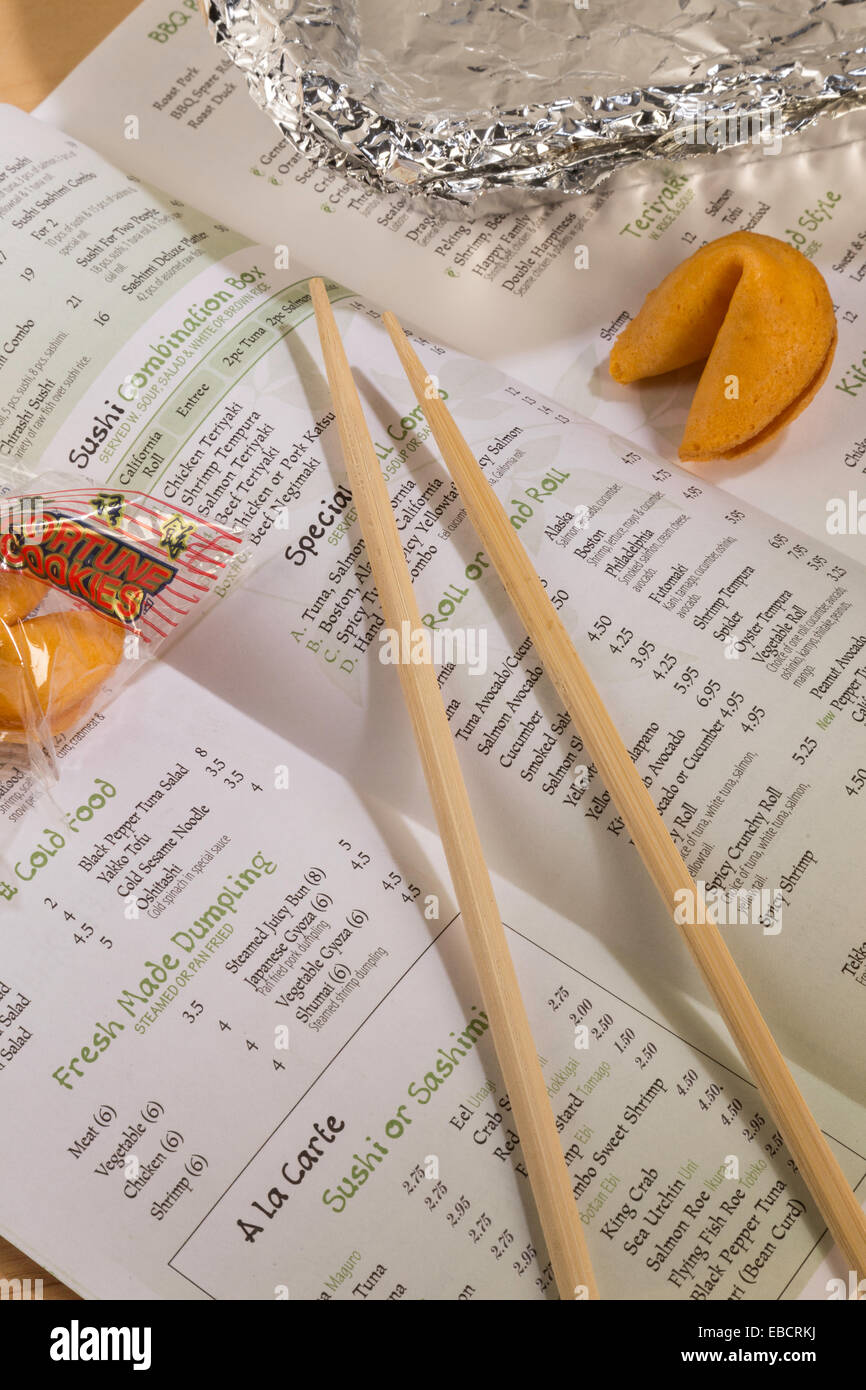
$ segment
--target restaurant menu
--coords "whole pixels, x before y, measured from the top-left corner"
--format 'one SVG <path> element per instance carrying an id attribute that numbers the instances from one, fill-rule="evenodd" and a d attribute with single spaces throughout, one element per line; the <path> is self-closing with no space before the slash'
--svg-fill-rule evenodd
<path id="1" fill-rule="evenodd" d="M 744 458 L 700 465 L 700 475 L 809 535 L 827 535 L 828 505 L 855 493 L 851 521 L 834 525 L 834 547 L 862 560 L 859 505 L 866 466 L 866 434 L 861 403 L 866 373 L 866 228 L 862 199 L 866 113 L 855 109 L 779 141 L 768 119 L 745 145 L 671 163 L 647 160 L 618 173 L 590 194 L 506 213 L 443 212 L 400 192 L 381 194 L 336 171 L 314 168 L 290 147 L 248 94 L 244 77 L 212 41 L 194 0 L 169 8 L 158 0 L 147 0 L 38 108 L 42 118 L 82 140 L 126 170 L 205 210 L 258 243 L 282 247 L 304 265 L 323 270 L 436 340 L 494 364 L 533 389 L 674 461 L 697 377 L 694 368 L 625 387 L 610 380 L 609 350 L 616 335 L 664 276 L 705 242 L 739 230 L 781 237 L 813 260 L 828 282 L 837 315 L 839 341 L 828 385 L 785 437 Z"/>
<path id="2" fill-rule="evenodd" d="M 244 535 L 244 556 L 215 608 L 57 751 L 62 777 L 49 799 L 18 769 L 0 777 L 0 1175 L 0 1230 L 85 1295 L 158 1298 L 520 1299 L 556 1296 L 519 1143 L 406 720 L 340 452 L 306 281 L 332 265 L 299 256 L 293 230 L 304 213 L 270 214 L 281 239 L 249 241 L 235 216 L 197 212 L 182 198 L 47 125 L 5 108 L 0 119 L 0 188 L 6 340 L 0 346 L 0 449 L 37 468 L 65 469 L 100 492 L 137 487 Z M 850 879 L 866 820 L 866 576 L 849 537 L 794 525 L 664 455 L 488 361 L 445 347 L 426 326 L 413 340 L 526 545 L 695 878 L 709 890 L 744 891 L 761 909 L 722 930 L 852 1185 L 866 1179 L 866 1118 L 862 1090 L 866 942 Z M 468 522 L 380 322 L 379 307 L 347 277 L 327 281 L 391 497 L 504 920 L 600 1288 L 608 1297 L 688 1300 L 825 1297 L 828 1278 L 846 1276 L 808 1193 L 655 896 L 628 835 Z M 807 514 L 820 485 L 793 466 L 800 499 L 779 502 Z M 164 64 L 171 44 L 142 38 Z M 855 285 L 839 308 L 857 315 Z"/>

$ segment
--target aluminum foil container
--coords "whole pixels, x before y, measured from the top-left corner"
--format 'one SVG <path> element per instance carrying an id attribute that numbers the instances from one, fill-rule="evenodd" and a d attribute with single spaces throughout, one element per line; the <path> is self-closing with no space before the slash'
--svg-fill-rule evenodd
<path id="1" fill-rule="evenodd" d="M 622 0 L 333 0 L 202 0 L 212 35 L 246 77 L 253 97 L 295 147 L 313 163 L 338 169 L 378 189 L 414 193 L 457 215 L 480 198 L 486 211 L 592 189 L 616 169 L 648 156 L 675 159 L 749 143 L 774 142 L 803 129 L 822 115 L 838 115 L 866 104 L 866 0 Z"/>

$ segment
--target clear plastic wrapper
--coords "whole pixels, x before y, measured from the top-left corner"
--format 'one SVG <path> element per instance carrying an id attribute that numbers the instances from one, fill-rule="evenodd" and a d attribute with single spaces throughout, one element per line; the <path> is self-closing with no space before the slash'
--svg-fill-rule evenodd
<path id="1" fill-rule="evenodd" d="M 47 791 L 58 779 L 57 746 L 77 733 L 113 699 L 131 677 L 219 595 L 227 592 L 244 559 L 243 536 L 142 492 L 87 483 L 58 473 L 40 475 L 11 460 L 0 463 L 0 769 L 23 768 L 36 775 L 37 786 Z"/>

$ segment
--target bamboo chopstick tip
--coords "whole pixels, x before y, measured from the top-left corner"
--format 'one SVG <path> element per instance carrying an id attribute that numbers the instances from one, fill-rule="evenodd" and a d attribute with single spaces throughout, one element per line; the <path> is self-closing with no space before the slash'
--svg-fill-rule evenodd
<path id="1" fill-rule="evenodd" d="M 318 309 L 325 306 L 329 301 L 324 282 L 321 277 L 311 277 L 308 282 L 310 295 L 314 308 Z"/>
<path id="2" fill-rule="evenodd" d="M 410 362 L 414 354 L 406 334 L 400 322 L 392 311 L 388 310 L 384 312 L 382 320 L 399 355 L 405 363 L 408 354 Z"/>

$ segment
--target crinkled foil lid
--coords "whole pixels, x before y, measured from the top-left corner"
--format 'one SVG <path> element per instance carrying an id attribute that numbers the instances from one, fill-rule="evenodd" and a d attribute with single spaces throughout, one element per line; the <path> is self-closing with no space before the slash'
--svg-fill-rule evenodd
<path id="1" fill-rule="evenodd" d="M 837 115 L 866 103 L 866 0 L 832 0 L 805 8 L 803 0 L 519 0 L 509 5 L 478 0 L 337 0 L 205 0 L 212 35 L 247 77 L 252 95 L 309 161 L 337 168 L 380 190 L 414 192 L 459 210 L 482 195 L 485 210 L 514 205 L 514 201 L 587 191 L 622 165 L 647 157 L 677 158 L 800 131 L 822 114 Z"/>

